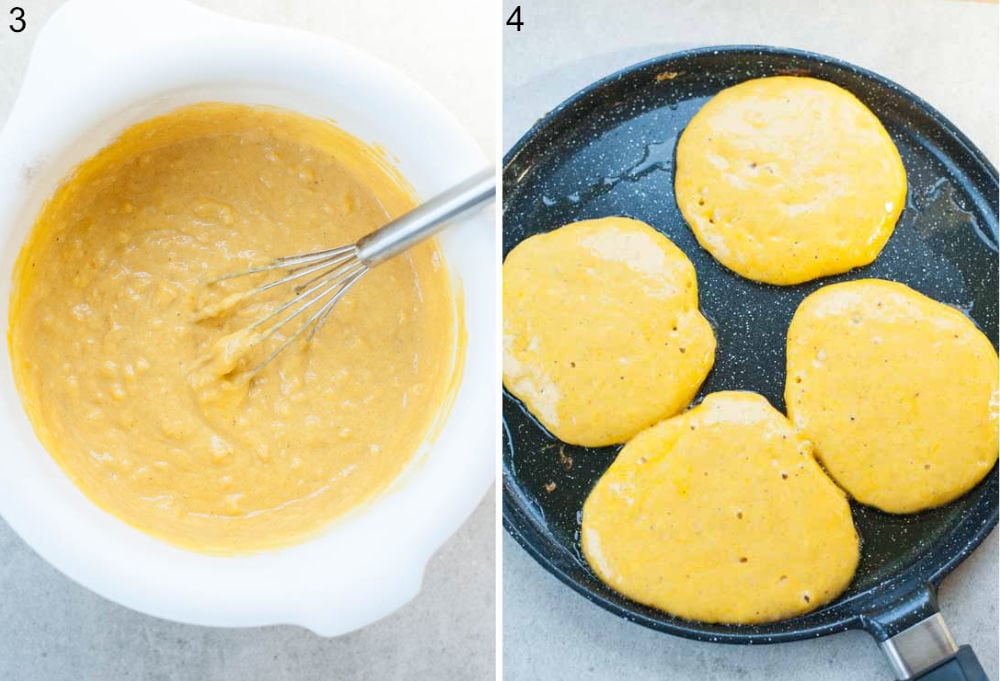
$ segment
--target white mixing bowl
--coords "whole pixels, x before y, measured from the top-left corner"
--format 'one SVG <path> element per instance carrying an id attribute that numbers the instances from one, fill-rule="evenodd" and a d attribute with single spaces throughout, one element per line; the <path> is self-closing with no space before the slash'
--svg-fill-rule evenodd
<path id="1" fill-rule="evenodd" d="M 337 635 L 371 623 L 403 605 L 417 593 L 428 558 L 471 513 L 493 480 L 495 468 L 495 213 L 487 211 L 463 220 L 441 236 L 442 248 L 464 295 L 467 351 L 460 389 L 448 420 L 425 456 L 378 500 L 304 544 L 249 556 L 217 557 L 182 550 L 152 538 L 96 507 L 75 487 L 37 441 L 15 390 L 8 353 L 3 353 L 0 378 L 0 512 L 13 529 L 46 560 L 74 580 L 113 601 L 156 616 L 203 625 L 248 626 L 284 623 L 303 625 L 322 635 Z M 0 136 L 0 318 L 7 319 L 13 263 L 39 209 L 67 171 L 105 145 L 129 125 L 188 103 L 210 100 L 274 105 L 333 119 L 343 129 L 388 151 L 420 197 L 428 198 L 488 164 L 471 138 L 441 106 L 397 72 L 348 46 L 310 34 L 223 17 L 179 0 L 72 0 L 54 14 L 39 35 L 20 95 Z"/>

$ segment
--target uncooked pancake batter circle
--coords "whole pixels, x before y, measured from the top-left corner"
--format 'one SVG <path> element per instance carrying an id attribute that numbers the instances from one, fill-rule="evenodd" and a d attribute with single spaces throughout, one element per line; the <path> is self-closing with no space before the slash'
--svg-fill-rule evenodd
<path id="1" fill-rule="evenodd" d="M 584 446 L 601 446 L 624 442 L 641 430 L 687 407 L 714 363 L 715 339 L 709 322 L 700 314 L 695 270 L 685 255 L 666 237 L 642 222 L 620 216 L 579 222 L 526 239 L 509 253 L 503 266 L 503 374 L 505 386 L 561 441 Z"/>
<path id="2" fill-rule="evenodd" d="M 780 76 L 747 81 L 721 91 L 700 109 L 683 132 L 677 146 L 675 186 L 676 202 L 700 243 L 724 266 L 749 279 L 779 285 L 796 284 L 868 264 L 876 258 L 891 235 L 904 205 L 907 182 L 899 152 L 877 117 L 851 93 L 831 83 L 813 78 Z"/>
<path id="3" fill-rule="evenodd" d="M 849 586 L 859 559 L 859 544 L 846 497 L 813 460 L 809 443 L 799 438 L 790 422 L 761 396 L 750 392 L 721 392 L 708 395 L 701 405 L 643 431 L 626 444 L 584 503 L 582 523 L 582 545 L 587 560 L 600 578 L 615 590 L 636 601 L 686 619 L 717 623 L 748 624 L 776 621 L 808 612 L 834 599 Z"/>
<path id="4" fill-rule="evenodd" d="M 899 283 L 872 279 L 852 281 L 823 287 L 805 299 L 795 313 L 788 332 L 787 373 L 785 396 L 789 416 L 804 436 L 814 442 L 818 458 L 837 483 L 860 502 L 893 513 L 909 513 L 948 503 L 975 486 L 992 468 L 998 457 L 998 360 L 995 348 L 966 316 Z"/>

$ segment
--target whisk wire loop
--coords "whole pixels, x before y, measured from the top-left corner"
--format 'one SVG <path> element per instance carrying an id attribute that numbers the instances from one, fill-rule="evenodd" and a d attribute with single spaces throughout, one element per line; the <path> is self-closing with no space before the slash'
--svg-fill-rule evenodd
<path id="1" fill-rule="evenodd" d="M 311 312 L 251 373 L 255 373 L 269 363 L 284 349 L 308 330 L 310 341 L 330 315 L 334 307 L 353 285 L 373 267 L 391 258 L 443 228 L 448 220 L 494 197 L 496 186 L 495 174 L 492 169 L 483 171 L 364 237 L 354 244 L 302 254 L 280 257 L 266 264 L 222 276 L 209 283 L 214 284 L 246 276 L 275 272 L 284 274 L 280 278 L 260 285 L 245 292 L 235 293 L 201 311 L 202 318 L 214 316 L 266 291 L 291 284 L 294 297 L 250 325 L 246 330 L 249 335 L 248 345 L 254 346 L 272 337 L 306 312 Z M 288 311 L 284 317 L 272 322 Z"/>

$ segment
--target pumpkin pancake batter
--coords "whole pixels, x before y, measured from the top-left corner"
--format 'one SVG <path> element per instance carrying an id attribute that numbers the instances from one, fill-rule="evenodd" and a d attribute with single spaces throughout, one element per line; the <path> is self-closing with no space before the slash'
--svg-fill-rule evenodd
<path id="1" fill-rule="evenodd" d="M 904 205 L 907 178 L 897 149 L 876 116 L 848 91 L 820 79 L 780 76 L 747 81 L 719 92 L 695 115 L 682 134 L 677 149 L 675 188 L 677 203 L 700 243 L 723 265 L 748 279 L 786 286 L 842 272 L 873 262 L 890 236 Z"/>
<path id="2" fill-rule="evenodd" d="M 641 222 L 620 216 L 579 222 L 524 240 L 508 254 L 503 267 L 504 383 L 558 439 L 587 447 L 622 443 L 639 431 L 686 408 L 714 363 L 715 338 L 710 325 L 698 310 L 696 272 L 688 259 L 668 238 Z"/>
<path id="3" fill-rule="evenodd" d="M 715 392 L 693 409 L 645 430 L 628 442 L 592 491 L 583 507 L 582 544 L 587 561 L 604 582 L 629 598 L 682 618 L 717 623 L 747 624 L 768 622 L 800 615 L 834 599 L 849 586 L 859 559 L 859 543 L 845 495 L 829 480 L 812 457 L 810 445 L 798 437 L 791 423 L 761 396 L 750 392 Z"/>
<path id="4" fill-rule="evenodd" d="M 858 501 L 892 513 L 909 513 L 944 504 L 962 495 L 982 479 L 998 459 L 998 357 L 991 343 L 964 314 L 898 283 L 879 280 L 859 280 L 827 286 L 808 296 L 797 309 L 788 331 L 786 401 L 790 418 L 806 437 L 815 443 L 817 455 L 831 476 Z"/>
<path id="5" fill-rule="evenodd" d="M 295 342 L 256 375 L 250 370 L 263 356 L 218 357 L 218 341 L 244 328 L 291 295 L 288 289 L 214 316 L 202 314 L 207 300 L 245 289 L 256 282 L 234 279 L 207 289 L 205 282 L 279 256 L 350 243 L 415 205 L 401 178 L 369 147 L 326 122 L 279 110 L 203 103 L 134 126 L 68 177 L 42 211 L 17 263 L 9 336 L 16 382 L 28 415 L 43 445 L 91 500 L 128 523 L 174 544 L 211 553 L 253 551 L 301 541 L 336 517 L 373 498 L 403 471 L 431 430 L 447 394 L 458 354 L 456 304 L 442 257 L 434 242 L 425 243 L 372 270 L 350 291 L 311 343 Z"/>

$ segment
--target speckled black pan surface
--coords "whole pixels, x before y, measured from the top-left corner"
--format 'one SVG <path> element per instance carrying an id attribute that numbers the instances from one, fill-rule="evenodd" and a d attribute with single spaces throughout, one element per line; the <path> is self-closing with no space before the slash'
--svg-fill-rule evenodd
<path id="1" fill-rule="evenodd" d="M 996 344 L 998 323 L 997 172 L 973 144 L 924 101 L 884 78 L 825 56 L 774 48 L 725 46 L 673 54 L 631 67 L 583 90 L 536 124 L 505 157 L 503 172 L 504 254 L 526 237 L 578 220 L 619 214 L 642 220 L 669 236 L 691 259 L 697 270 L 701 308 L 714 327 L 718 342 L 715 366 L 698 395 L 729 389 L 755 390 L 784 410 L 785 333 L 799 301 L 824 284 L 865 277 L 892 279 L 965 311 Z M 832 81 L 854 93 L 879 116 L 900 150 L 909 181 L 907 208 L 881 256 L 873 264 L 849 273 L 793 287 L 776 287 L 748 281 L 726 270 L 699 246 L 676 206 L 672 190 L 674 147 L 678 135 L 702 104 L 721 89 L 748 79 L 779 74 L 808 75 Z M 587 566 L 579 547 L 579 511 L 592 486 L 615 457 L 618 447 L 588 449 L 563 444 L 546 432 L 510 394 L 504 394 L 503 453 L 504 524 L 509 533 L 547 569 L 596 604 L 627 618 L 658 630 L 698 639 L 739 643 L 765 643 L 811 637 L 863 626 L 880 639 L 894 634 L 935 610 L 935 584 L 985 538 L 997 521 L 998 488 L 996 467 L 973 491 L 945 507 L 909 516 L 893 516 L 856 505 L 853 514 L 863 542 L 861 563 L 851 589 L 838 600 L 806 616 L 767 625 L 721 626 L 685 621 L 628 600 L 602 584 Z"/>

